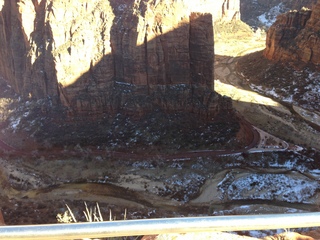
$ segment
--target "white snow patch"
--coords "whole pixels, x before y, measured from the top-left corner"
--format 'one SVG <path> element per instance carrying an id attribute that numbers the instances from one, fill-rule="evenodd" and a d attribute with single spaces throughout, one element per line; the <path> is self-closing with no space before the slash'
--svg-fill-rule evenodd
<path id="1" fill-rule="evenodd" d="M 28 116 L 30 112 L 25 112 L 23 115 L 23 117 L 27 117 Z"/>
<path id="2" fill-rule="evenodd" d="M 10 119 L 10 123 L 9 127 L 14 130 L 14 133 L 16 131 L 19 124 L 20 124 L 21 118 L 19 117 L 15 119 L 13 118 Z"/>
<path id="3" fill-rule="evenodd" d="M 269 27 L 276 21 L 276 17 L 280 14 L 285 12 L 286 10 L 283 4 L 281 2 L 280 4 L 273 7 L 267 12 L 259 16 L 258 15 L 258 19 L 264 26 Z"/>
<path id="4" fill-rule="evenodd" d="M 291 169 L 295 167 L 296 165 L 296 161 L 292 161 L 288 160 L 283 164 L 279 164 L 278 162 L 274 163 L 269 163 L 270 168 L 271 167 L 278 168 L 282 168 Z"/>
<path id="5" fill-rule="evenodd" d="M 134 85 L 129 83 L 116 81 L 116 84 L 128 86 L 134 86 Z"/>
<path id="6" fill-rule="evenodd" d="M 266 174 L 250 174 L 240 177 L 236 179 L 230 184 L 226 190 L 229 199 L 233 200 L 248 199 L 254 199 L 275 200 L 291 202 L 308 203 L 310 198 L 314 195 L 316 191 L 319 186 L 317 182 L 309 179 L 305 178 L 290 176 L 283 174 L 272 174 L 268 173 Z M 218 185 L 220 189 L 223 182 Z"/>

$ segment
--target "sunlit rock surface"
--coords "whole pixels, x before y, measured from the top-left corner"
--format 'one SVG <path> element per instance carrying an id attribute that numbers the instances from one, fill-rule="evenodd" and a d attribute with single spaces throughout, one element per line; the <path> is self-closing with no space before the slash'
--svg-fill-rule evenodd
<path id="1" fill-rule="evenodd" d="M 216 116 L 219 106 L 217 98 L 213 91 L 213 22 L 217 20 L 229 21 L 240 18 L 239 7 L 239 0 L 202 1 L 195 3 L 191 1 L 145 0 L 135 1 L 131 0 L 57 1 L 2 1 L 0 5 L 0 73 L 17 92 L 26 98 L 48 98 L 55 104 L 61 103 L 72 114 L 78 113 L 88 115 L 123 111 L 129 113 L 140 114 L 156 107 L 169 111 L 184 111 L 195 112 L 206 117 Z M 227 102 L 224 106 L 230 106 Z"/>
<path id="2" fill-rule="evenodd" d="M 320 65 L 320 47 L 319 43 L 320 37 L 319 33 L 320 29 L 320 23 L 319 19 L 320 13 L 320 1 L 310 10 L 308 9 L 303 9 L 299 11 L 291 11 L 285 14 L 279 16 L 277 20 L 270 28 L 267 35 L 266 48 L 264 54 L 268 59 L 295 62 L 311 63 L 316 65 Z"/>

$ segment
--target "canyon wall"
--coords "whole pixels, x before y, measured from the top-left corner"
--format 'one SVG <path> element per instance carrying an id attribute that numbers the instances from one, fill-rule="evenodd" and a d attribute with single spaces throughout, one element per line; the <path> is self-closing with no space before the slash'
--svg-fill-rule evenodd
<path id="1" fill-rule="evenodd" d="M 291 62 L 299 64 L 304 63 L 310 63 L 316 65 L 320 65 L 320 1 L 318 1 L 311 10 L 307 9 L 303 9 L 299 11 L 292 11 L 278 16 L 277 20 L 270 28 L 267 34 L 266 44 L 266 48 L 264 52 L 265 57 L 272 60 Z"/>
<path id="2" fill-rule="evenodd" d="M 258 27 L 265 27 L 262 22 L 258 19 L 261 15 L 263 18 L 267 17 L 267 20 L 270 20 L 280 13 L 286 12 L 290 10 L 299 10 L 303 7 L 311 8 L 317 1 L 317 0 L 272 0 L 241 0 L 240 10 L 241 12 L 241 16 L 242 20 L 251 26 Z"/>
<path id="3" fill-rule="evenodd" d="M 217 95 L 213 92 L 213 62 L 214 58 L 213 39 L 213 21 L 239 19 L 239 0 L 224 0 L 216 1 L 202 0 L 195 3 L 185 0 L 175 1 L 171 0 L 102 0 L 82 1 L 69 0 L 63 1 L 47 0 L 19 1 L 13 0 L 0 0 L 0 73 L 21 97 L 35 99 L 48 98 L 55 104 L 61 104 L 69 109 L 69 113 L 97 114 L 105 112 L 117 112 L 121 110 L 134 113 L 146 111 L 155 107 L 159 107 L 167 111 L 185 111 L 198 112 L 207 116 L 215 115 L 218 108 L 230 108 L 229 104 L 218 105 Z"/>

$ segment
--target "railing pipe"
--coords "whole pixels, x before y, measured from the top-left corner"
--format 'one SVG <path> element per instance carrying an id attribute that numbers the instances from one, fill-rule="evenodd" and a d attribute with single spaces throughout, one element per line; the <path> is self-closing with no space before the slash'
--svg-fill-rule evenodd
<path id="1" fill-rule="evenodd" d="M 320 213 L 315 213 L 278 214 L 252 215 L 230 216 L 195 217 L 175 218 L 148 219 L 134 220 L 127 220 L 103 222 L 85 223 L 63 224 L 11 226 L 4 226 L 0 227 L 0 240 L 24 240 L 28 239 L 36 240 L 40 239 L 43 240 L 56 239 L 63 240 L 72 239 L 95 238 L 150 235 L 154 234 L 175 233 L 202 232 L 225 231 L 239 231 L 252 230 L 275 229 L 294 228 L 313 227 L 320 226 Z"/>

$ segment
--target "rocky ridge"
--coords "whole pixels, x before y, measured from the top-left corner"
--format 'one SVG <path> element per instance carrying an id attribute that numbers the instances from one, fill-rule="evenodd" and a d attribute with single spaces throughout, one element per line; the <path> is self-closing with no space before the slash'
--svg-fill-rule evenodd
<path id="1" fill-rule="evenodd" d="M 301 63 L 305 64 L 310 63 L 318 66 L 320 62 L 320 52 L 319 41 L 320 23 L 319 19 L 320 11 L 320 1 L 310 10 L 308 9 L 302 9 L 299 11 L 291 11 L 278 17 L 276 22 L 271 26 L 268 32 L 266 42 L 266 48 L 264 52 L 265 57 L 271 60 L 293 62 L 300 65 Z"/>

